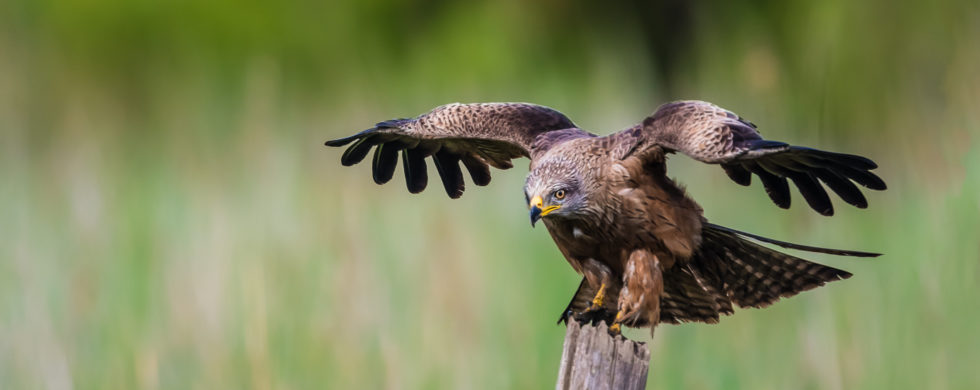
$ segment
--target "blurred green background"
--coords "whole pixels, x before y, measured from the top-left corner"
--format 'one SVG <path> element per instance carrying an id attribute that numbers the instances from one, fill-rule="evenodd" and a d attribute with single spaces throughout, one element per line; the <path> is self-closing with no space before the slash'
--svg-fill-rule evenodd
<path id="1" fill-rule="evenodd" d="M 778 303 L 766 310 L 743 310 L 715 325 L 662 326 L 652 342 L 651 389 L 963 389 L 980 387 L 980 302 L 980 4 L 974 0 L 896 3 L 889 1 L 750 2 L 713 5 L 703 2 L 436 1 L 419 4 L 397 0 L 342 2 L 289 1 L 7 0 L 0 3 L 0 389 L 83 389 L 548 388 L 555 382 L 564 329 L 554 323 L 579 281 L 543 229 L 529 229 L 521 189 L 526 167 L 494 172 L 494 183 L 449 201 L 436 180 L 422 195 L 408 195 L 400 174 L 387 186 L 372 184 L 369 166 L 340 167 L 340 149 L 326 149 L 321 142 L 369 127 L 378 120 L 413 116 L 450 101 L 529 101 L 560 109 L 585 129 L 604 134 L 630 126 L 670 99 L 709 99 L 755 122 L 769 138 L 872 157 L 891 189 L 869 195 L 870 209 L 857 210 L 837 201 L 837 215 L 826 219 L 807 209 L 797 194 L 788 212 L 772 206 L 758 183 L 746 189 L 729 182 L 721 170 L 676 156 L 669 166 L 716 223 L 784 240 L 887 254 L 873 261 L 806 254 L 808 258 L 852 271 L 855 277 Z M 646 330 L 626 330 L 630 337 L 650 341 Z"/>

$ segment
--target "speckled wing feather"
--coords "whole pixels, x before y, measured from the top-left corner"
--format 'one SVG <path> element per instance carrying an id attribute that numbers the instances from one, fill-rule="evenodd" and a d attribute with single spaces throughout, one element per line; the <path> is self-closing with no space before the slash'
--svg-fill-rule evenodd
<path id="1" fill-rule="evenodd" d="M 810 207 L 824 215 L 833 215 L 833 207 L 829 197 L 821 182 L 835 192 L 846 202 L 860 208 L 867 208 L 867 200 L 854 182 L 874 190 L 884 190 L 886 186 L 883 180 L 870 171 L 878 167 L 873 161 L 862 156 L 829 152 L 763 139 L 754 124 L 729 111 L 704 101 L 680 101 L 663 105 L 641 124 L 622 132 L 624 136 L 634 136 L 640 139 L 634 147 L 639 152 L 654 149 L 680 152 L 705 163 L 721 164 L 730 178 L 741 185 L 750 185 L 752 173 L 759 177 L 773 202 L 784 209 L 790 207 L 789 179 L 795 184 Z"/>
<path id="2" fill-rule="evenodd" d="M 372 164 L 374 180 L 381 185 L 392 178 L 400 152 L 409 192 L 419 193 L 426 187 L 428 179 L 425 158 L 432 157 L 447 193 L 452 198 L 461 197 L 464 187 L 460 161 L 469 172 L 475 185 L 487 185 L 490 180 L 489 165 L 503 170 L 512 167 L 511 158 L 529 157 L 565 140 L 593 135 L 576 128 L 570 120 L 558 111 L 542 106 L 524 103 L 493 103 L 463 104 L 455 103 L 438 107 L 416 118 L 396 119 L 378 123 L 375 127 L 351 136 L 326 142 L 327 146 L 342 146 L 351 144 L 341 158 L 342 165 L 348 166 L 361 162 L 371 149 L 375 148 Z"/>

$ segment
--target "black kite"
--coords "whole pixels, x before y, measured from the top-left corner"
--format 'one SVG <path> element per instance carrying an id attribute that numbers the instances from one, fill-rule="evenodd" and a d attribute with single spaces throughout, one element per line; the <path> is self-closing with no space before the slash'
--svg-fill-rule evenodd
<path id="1" fill-rule="evenodd" d="M 561 319 L 571 315 L 612 320 L 614 332 L 622 325 L 655 327 L 659 322 L 676 323 L 691 321 L 717 323 L 721 314 L 731 314 L 734 307 L 764 307 L 779 299 L 837 280 L 851 277 L 850 273 L 778 252 L 747 240 L 752 239 L 792 249 L 852 256 L 877 256 L 871 253 L 817 248 L 778 241 L 711 224 L 702 215 L 702 209 L 666 173 L 666 156 L 676 151 L 706 163 L 719 164 L 737 184 L 749 185 L 753 174 L 758 176 L 773 202 L 784 209 L 790 206 L 789 181 L 793 181 L 811 208 L 824 215 L 833 215 L 831 201 L 821 182 L 848 203 L 864 209 L 868 202 L 855 183 L 874 190 L 885 190 L 886 184 L 871 171 L 878 166 L 867 158 L 800 147 L 763 139 L 753 124 L 731 112 L 703 101 L 683 101 L 665 104 L 641 123 L 603 138 L 581 130 L 560 112 L 542 106 L 520 103 L 449 104 L 412 119 L 388 120 L 353 136 L 326 142 L 330 147 L 351 144 L 340 160 L 346 167 L 358 163 L 375 147 L 372 163 L 375 183 L 383 184 L 392 178 L 400 152 L 409 192 L 420 193 L 427 185 L 426 157 L 432 157 L 448 196 L 456 199 L 465 190 L 460 161 L 478 186 L 490 182 L 490 167 L 509 169 L 513 158 L 530 157 L 530 171 L 524 187 L 532 224 L 541 219 L 570 265 L 585 277 Z"/>

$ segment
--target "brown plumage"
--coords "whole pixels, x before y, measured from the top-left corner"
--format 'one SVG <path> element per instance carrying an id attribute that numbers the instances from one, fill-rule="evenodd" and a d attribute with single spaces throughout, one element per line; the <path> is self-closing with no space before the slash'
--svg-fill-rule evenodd
<path id="1" fill-rule="evenodd" d="M 885 190 L 885 183 L 871 172 L 877 165 L 864 157 L 816 150 L 763 139 L 753 123 L 705 101 L 683 101 L 663 105 L 639 125 L 601 138 L 577 128 L 567 117 L 550 108 L 522 103 L 449 104 L 415 118 L 386 121 L 355 135 L 325 143 L 330 146 L 350 145 L 340 160 L 345 165 L 357 164 L 375 147 L 373 162 L 374 180 L 381 185 L 392 178 L 400 152 L 409 191 L 417 194 L 427 186 L 426 157 L 432 157 L 448 196 L 458 198 L 464 190 L 461 162 L 477 185 L 486 185 L 490 180 L 489 167 L 509 169 L 513 158 L 528 157 L 532 160 L 525 188 L 532 224 L 541 219 L 566 259 L 584 278 L 562 318 L 573 314 L 609 320 L 618 325 L 655 327 L 659 322 L 676 323 L 695 321 L 713 323 L 733 311 L 733 307 L 765 307 L 775 301 L 832 281 L 851 277 L 849 273 L 784 254 L 749 241 L 753 239 L 793 249 L 852 256 L 874 256 L 878 254 L 811 247 L 778 241 L 707 223 L 700 206 L 666 175 L 666 156 L 677 151 L 704 163 L 720 164 L 733 181 L 749 186 L 752 175 L 758 176 L 772 201 L 784 209 L 790 206 L 789 181 L 794 183 L 810 207 L 824 215 L 833 215 L 833 206 L 821 182 L 850 204 L 863 209 L 868 202 L 855 183 L 874 190 Z"/>

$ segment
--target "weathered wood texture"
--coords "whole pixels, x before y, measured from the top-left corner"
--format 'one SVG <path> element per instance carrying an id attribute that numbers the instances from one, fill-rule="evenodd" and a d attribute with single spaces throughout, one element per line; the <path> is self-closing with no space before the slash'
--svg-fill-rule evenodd
<path id="1" fill-rule="evenodd" d="M 556 388 L 560 390 L 579 389 L 645 389 L 649 367 L 650 352 L 645 343 L 631 341 L 621 336 L 614 337 L 609 334 L 608 328 L 604 323 L 594 326 L 588 324 L 582 325 L 570 318 L 568 323 Z"/>

